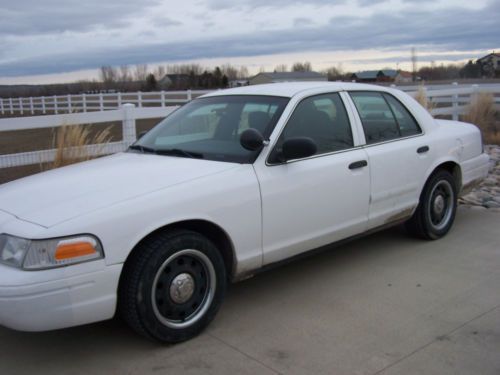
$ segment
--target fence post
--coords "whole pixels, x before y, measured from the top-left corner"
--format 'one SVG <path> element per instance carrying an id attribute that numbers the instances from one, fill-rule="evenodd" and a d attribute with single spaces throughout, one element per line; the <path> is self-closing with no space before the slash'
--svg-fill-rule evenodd
<path id="1" fill-rule="evenodd" d="M 46 109 L 45 96 L 42 96 L 41 99 L 42 109 L 42 113 L 45 114 L 46 114 Z"/>
<path id="2" fill-rule="evenodd" d="M 458 94 L 453 94 L 452 97 L 452 107 L 453 109 L 452 120 L 457 121 L 458 121 L 459 117 L 458 110 L 459 103 L 458 102 Z M 457 82 L 453 82 L 452 84 L 456 90 L 457 86 L 458 88 L 458 84 Z"/>
<path id="3" fill-rule="evenodd" d="M 4 113 L 4 105 L 3 100 L 4 102 L 3 98 L 0 98 L 0 109 L 2 116 Z"/>
<path id="4" fill-rule="evenodd" d="M 473 84 L 472 86 L 472 90 L 469 103 L 472 104 L 477 98 L 479 91 L 479 85 L 477 84 Z"/>
<path id="5" fill-rule="evenodd" d="M 165 91 L 163 90 L 161 90 L 161 107 L 165 107 Z"/>
<path id="6" fill-rule="evenodd" d="M 24 113 L 23 108 L 23 98 L 20 97 L 18 100 L 20 113 L 22 115 Z"/>
<path id="7" fill-rule="evenodd" d="M 103 95 L 103 93 L 99 93 L 99 101 L 100 111 L 104 111 Z"/>
<path id="8" fill-rule="evenodd" d="M 34 114 L 34 110 L 33 97 L 29 97 L 29 101 L 31 114 Z"/>
<path id="9" fill-rule="evenodd" d="M 58 107 L 57 96 L 55 95 L 53 96 L 54 108 L 54 113 L 57 114 L 58 114 Z"/>
<path id="10" fill-rule="evenodd" d="M 136 132 L 135 109 L 135 104 L 127 103 L 122 106 L 123 116 L 122 126 L 123 138 L 123 144 L 127 147 L 136 141 Z"/>
<path id="11" fill-rule="evenodd" d="M 118 107 L 121 107 L 122 105 L 122 96 L 121 92 L 118 92 L 117 101 L 118 99 Z"/>
<path id="12" fill-rule="evenodd" d="M 191 101 L 192 99 L 192 91 L 190 88 L 187 92 L 187 97 L 188 101 Z"/>
<path id="13" fill-rule="evenodd" d="M 87 112 L 86 94 L 87 93 L 83 93 L 82 96 L 82 110 L 83 112 Z"/>
<path id="14" fill-rule="evenodd" d="M 10 112 L 12 115 L 14 112 L 13 107 L 13 103 L 12 98 L 9 98 L 9 102 Z"/>
<path id="15" fill-rule="evenodd" d="M 138 91 L 138 107 L 142 107 L 142 92 L 140 91 Z"/>
<path id="16" fill-rule="evenodd" d="M 67 97 L 67 109 L 68 113 L 71 113 L 72 110 L 71 95 L 68 94 Z"/>

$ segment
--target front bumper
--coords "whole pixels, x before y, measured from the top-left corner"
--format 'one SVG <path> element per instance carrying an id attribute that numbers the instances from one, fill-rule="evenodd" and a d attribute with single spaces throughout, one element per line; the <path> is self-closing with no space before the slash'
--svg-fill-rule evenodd
<path id="1" fill-rule="evenodd" d="M 40 271 L 25 271 L 0 264 L 0 325 L 22 331 L 44 331 L 80 325 L 108 319 L 113 317 L 116 307 L 118 282 L 122 268 L 122 264 L 108 266 L 101 260 L 67 267 Z"/>

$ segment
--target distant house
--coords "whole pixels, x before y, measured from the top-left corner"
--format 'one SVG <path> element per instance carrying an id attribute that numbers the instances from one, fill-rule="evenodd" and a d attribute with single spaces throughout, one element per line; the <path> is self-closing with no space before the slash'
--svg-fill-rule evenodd
<path id="1" fill-rule="evenodd" d="M 481 74 L 484 76 L 491 77 L 500 76 L 500 54 L 493 52 L 483 57 L 478 59 L 477 62 L 481 67 Z"/>
<path id="2" fill-rule="evenodd" d="M 368 71 L 363 71 L 355 73 L 352 74 L 351 79 L 356 81 L 359 82 L 374 82 L 378 81 L 380 73 L 380 71 L 376 70 L 372 70 Z"/>
<path id="3" fill-rule="evenodd" d="M 403 71 L 399 71 L 397 76 L 395 77 L 394 82 L 397 83 L 411 83 L 413 80 L 413 75 L 411 72 Z"/>
<path id="4" fill-rule="evenodd" d="M 253 85 L 269 83 L 275 83 L 297 81 L 327 81 L 327 76 L 316 72 L 262 72 L 251 78 L 249 80 L 250 85 Z"/>
<path id="5" fill-rule="evenodd" d="M 186 74 L 166 74 L 162 79 L 158 81 L 157 85 L 158 87 L 163 89 L 176 88 L 182 89 L 183 88 L 188 88 L 190 85 L 190 76 Z"/>
<path id="6" fill-rule="evenodd" d="M 238 80 L 230 80 L 228 84 L 229 87 L 232 88 L 246 86 L 248 86 L 250 83 L 248 79 L 240 79 Z"/>
<path id="7" fill-rule="evenodd" d="M 382 70 L 373 70 L 358 72 L 352 74 L 351 79 L 360 82 L 391 82 L 404 83 L 412 81 L 412 74 L 408 72 L 400 71 L 392 69 L 384 69 Z"/>

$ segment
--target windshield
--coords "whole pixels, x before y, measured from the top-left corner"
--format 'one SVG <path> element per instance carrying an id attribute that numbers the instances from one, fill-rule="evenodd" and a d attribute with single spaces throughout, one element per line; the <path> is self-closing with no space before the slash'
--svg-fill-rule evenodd
<path id="1" fill-rule="evenodd" d="M 189 157 L 212 160 L 242 163 L 253 163 L 260 151 L 248 151 L 241 146 L 239 139 L 242 132 L 249 128 L 254 128 L 260 131 L 267 140 L 289 100 L 288 98 L 268 96 L 255 96 L 251 95 L 243 96 L 228 95 L 196 99 L 175 111 L 156 126 L 130 148 L 139 152 L 145 152 L 182 157 Z"/>

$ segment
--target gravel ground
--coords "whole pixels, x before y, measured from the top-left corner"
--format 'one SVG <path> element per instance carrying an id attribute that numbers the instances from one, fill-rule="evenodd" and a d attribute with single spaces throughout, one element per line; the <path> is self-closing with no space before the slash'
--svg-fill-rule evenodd
<path id="1" fill-rule="evenodd" d="M 500 211 L 500 146 L 496 145 L 485 145 L 485 151 L 490 155 L 490 172 L 487 178 L 476 188 L 470 193 L 460 198 L 459 202 L 464 205 L 474 207 L 482 207 Z"/>

